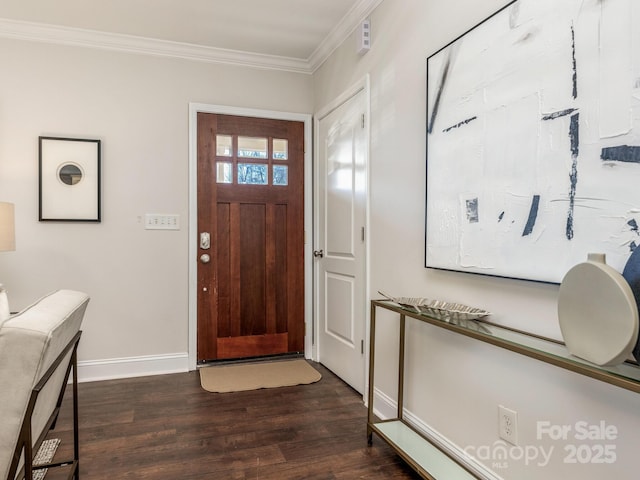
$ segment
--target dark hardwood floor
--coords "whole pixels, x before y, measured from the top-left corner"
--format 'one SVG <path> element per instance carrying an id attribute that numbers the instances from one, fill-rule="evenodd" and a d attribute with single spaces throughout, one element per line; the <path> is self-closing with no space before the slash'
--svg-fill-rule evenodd
<path id="1" fill-rule="evenodd" d="M 366 445 L 366 410 L 359 395 L 323 366 L 312 363 L 324 375 L 321 381 L 311 385 L 223 394 L 208 393 L 201 389 L 197 372 L 79 384 L 80 416 L 80 476 L 83 480 L 122 479 L 186 480 L 197 479 L 305 480 L 364 479 L 419 479 L 389 447 L 376 437 L 371 448 Z M 63 439 L 55 459 L 69 453 L 71 447 L 71 395 L 68 391 L 57 427 L 49 436 Z M 50 470 L 45 480 L 62 478 L 60 471 Z"/>

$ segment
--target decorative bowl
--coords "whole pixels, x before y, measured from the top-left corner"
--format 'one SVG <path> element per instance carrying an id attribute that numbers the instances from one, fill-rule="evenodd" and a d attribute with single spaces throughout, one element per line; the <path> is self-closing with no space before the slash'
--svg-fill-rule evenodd
<path id="1" fill-rule="evenodd" d="M 489 316 L 490 312 L 477 308 L 458 303 L 453 303 L 437 300 L 429 300 L 424 298 L 410 297 L 394 297 L 380 291 L 378 292 L 389 300 L 404 307 L 434 318 L 447 321 L 475 320 L 484 317 Z"/>

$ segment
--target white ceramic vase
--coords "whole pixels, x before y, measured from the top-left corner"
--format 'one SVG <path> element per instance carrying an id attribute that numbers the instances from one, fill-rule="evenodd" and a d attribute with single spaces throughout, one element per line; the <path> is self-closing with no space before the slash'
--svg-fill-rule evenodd
<path id="1" fill-rule="evenodd" d="M 604 254 L 589 254 L 586 262 L 576 265 L 567 272 L 560 286 L 558 302 L 558 315 L 561 331 L 566 345 L 570 353 L 598 365 L 607 366 L 619 364 L 629 357 L 635 345 L 638 336 L 639 322 L 638 308 L 631 288 L 622 275 L 606 263 Z"/>

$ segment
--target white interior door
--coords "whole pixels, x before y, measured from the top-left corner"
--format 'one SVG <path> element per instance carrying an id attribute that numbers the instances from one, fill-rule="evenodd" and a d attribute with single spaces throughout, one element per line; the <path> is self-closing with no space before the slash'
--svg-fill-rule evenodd
<path id="1" fill-rule="evenodd" d="M 315 183 L 316 200 L 315 271 L 316 316 L 318 324 L 318 360 L 359 392 L 363 394 L 365 383 L 366 282 L 366 209 L 368 143 L 366 131 L 367 94 L 365 88 L 360 88 L 335 107 L 318 116 L 316 134 L 317 157 Z"/>

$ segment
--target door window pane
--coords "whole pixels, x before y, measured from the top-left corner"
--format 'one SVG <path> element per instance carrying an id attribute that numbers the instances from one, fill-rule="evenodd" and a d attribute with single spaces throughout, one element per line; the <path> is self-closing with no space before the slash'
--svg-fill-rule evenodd
<path id="1" fill-rule="evenodd" d="M 282 160 L 288 160 L 288 140 L 284 139 L 273 139 L 273 159 Z"/>
<path id="2" fill-rule="evenodd" d="M 233 183 L 233 170 L 232 163 L 221 162 L 217 162 L 216 167 L 216 179 L 217 183 Z"/>
<path id="3" fill-rule="evenodd" d="M 267 149 L 268 143 L 268 138 L 244 137 L 239 136 L 238 139 L 238 157 L 251 158 L 268 159 Z"/>
<path id="4" fill-rule="evenodd" d="M 264 164 L 246 164 L 238 163 L 238 184 L 267 185 L 268 183 L 268 174 L 267 172 L 268 166 Z"/>
<path id="5" fill-rule="evenodd" d="M 284 165 L 273 165 L 273 185 L 280 186 L 284 186 L 288 185 L 288 166 Z"/>
<path id="6" fill-rule="evenodd" d="M 219 156 L 232 156 L 233 149 L 232 144 L 232 136 L 226 135 L 216 135 L 216 154 Z"/>

